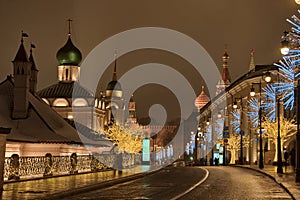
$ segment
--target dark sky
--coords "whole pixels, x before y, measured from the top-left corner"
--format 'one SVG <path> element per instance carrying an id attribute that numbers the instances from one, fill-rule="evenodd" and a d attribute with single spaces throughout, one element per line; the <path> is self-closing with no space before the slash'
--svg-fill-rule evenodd
<path id="1" fill-rule="evenodd" d="M 221 57 L 224 50 L 224 44 L 228 44 L 228 54 L 230 55 L 229 70 L 233 81 L 248 71 L 250 49 L 255 49 L 255 64 L 270 64 L 280 58 L 280 39 L 283 32 L 291 27 L 285 20 L 290 17 L 300 8 L 293 0 L 220 0 L 216 1 L 204 0 L 157 0 L 148 1 L 136 0 L 103 1 L 95 0 L 64 0 L 41 1 L 31 0 L 24 1 L 18 0 L 0 0 L 0 79 L 4 79 L 6 75 L 12 73 L 12 62 L 20 42 L 20 33 L 22 29 L 31 36 L 25 41 L 28 48 L 31 41 L 37 46 L 35 53 L 36 63 L 39 69 L 38 88 L 40 89 L 57 82 L 57 61 L 55 57 L 57 50 L 66 43 L 68 29 L 67 18 L 73 19 L 72 32 L 73 42 L 81 51 L 84 57 L 97 45 L 110 36 L 129 29 L 141 27 L 162 27 L 176 30 L 185 34 L 196 40 L 206 49 L 220 69 L 222 65 Z M 159 54 L 155 51 L 135 52 L 121 57 L 118 65 L 120 74 L 125 73 L 133 63 L 142 64 L 145 60 L 150 61 L 154 60 L 167 64 L 183 62 L 175 56 L 167 53 Z M 199 76 L 189 78 L 198 95 L 200 91 L 201 80 Z M 111 79 L 111 71 L 108 71 L 109 76 L 102 78 L 100 84 L 100 89 L 106 88 L 107 80 Z M 188 70 L 185 75 L 189 76 Z"/>

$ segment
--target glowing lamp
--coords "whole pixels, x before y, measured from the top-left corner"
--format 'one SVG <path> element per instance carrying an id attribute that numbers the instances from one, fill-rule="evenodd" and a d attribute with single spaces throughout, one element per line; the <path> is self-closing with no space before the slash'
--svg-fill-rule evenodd
<path id="1" fill-rule="evenodd" d="M 250 92 L 250 96 L 253 97 L 255 96 L 255 92 L 253 87 L 252 87 Z"/>
<path id="2" fill-rule="evenodd" d="M 210 123 L 208 119 L 206 123 L 208 126 Z"/>
<path id="3" fill-rule="evenodd" d="M 271 80 L 271 76 L 270 72 L 267 72 L 265 75 L 264 79 L 268 84 Z"/>
<path id="4" fill-rule="evenodd" d="M 236 109 L 237 109 L 238 105 L 237 107 L 237 102 L 235 101 L 233 105 L 233 108 Z"/>
<path id="5" fill-rule="evenodd" d="M 289 32 L 285 31 L 283 36 L 282 39 L 281 44 L 281 48 L 280 50 L 282 55 L 287 55 L 289 52 L 289 41 L 287 40 L 288 34 L 288 33 Z M 298 0 L 299 1 L 300 3 L 300 0 Z"/>

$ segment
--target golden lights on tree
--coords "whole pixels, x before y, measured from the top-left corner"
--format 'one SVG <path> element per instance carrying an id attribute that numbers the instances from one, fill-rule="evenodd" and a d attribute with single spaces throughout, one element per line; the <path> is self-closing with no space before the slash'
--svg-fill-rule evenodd
<path id="1" fill-rule="evenodd" d="M 235 164 L 236 159 L 237 161 L 237 157 L 236 153 L 240 150 L 240 142 L 241 136 L 238 134 L 231 134 L 229 139 L 228 137 L 227 147 L 227 150 L 230 151 L 231 156 L 230 163 L 231 164 Z M 243 136 L 243 147 L 248 147 L 249 145 L 249 136 Z M 218 139 L 217 143 L 221 144 L 223 143 L 223 139 Z"/>
<path id="2" fill-rule="evenodd" d="M 117 145 L 120 151 L 124 151 L 128 153 L 139 153 L 142 149 L 142 141 L 144 137 L 143 130 L 139 127 L 130 127 L 126 128 L 122 126 L 119 126 L 115 124 L 112 124 L 114 125 L 108 127 L 104 132 L 104 133 L 108 139 L 116 145 Z"/>
<path id="3" fill-rule="evenodd" d="M 296 127 L 294 121 L 294 120 L 281 117 L 280 122 L 280 128 L 281 146 L 281 152 L 283 152 L 283 147 L 288 141 L 292 139 L 292 138 L 296 133 Z M 277 128 L 278 126 L 277 122 L 271 122 L 270 120 L 266 120 L 264 123 L 264 129 L 266 130 L 266 134 L 263 134 L 263 137 L 268 138 L 274 145 L 275 143 L 275 148 L 276 152 L 273 161 L 277 161 L 278 143 L 277 144 L 278 140 L 277 138 L 278 134 Z"/>

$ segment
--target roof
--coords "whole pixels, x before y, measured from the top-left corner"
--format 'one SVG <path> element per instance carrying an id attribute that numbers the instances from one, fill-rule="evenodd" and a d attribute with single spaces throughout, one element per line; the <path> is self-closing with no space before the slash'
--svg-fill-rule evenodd
<path id="1" fill-rule="evenodd" d="M 38 70 L 36 66 L 32 52 L 32 50 L 30 53 L 29 60 L 32 64 L 31 69 L 32 70 L 38 71 Z"/>
<path id="2" fill-rule="evenodd" d="M 17 61 L 24 62 L 28 62 L 28 59 L 26 51 L 24 47 L 23 42 L 21 42 L 20 46 L 16 55 L 13 61 L 15 62 Z"/>
<path id="3" fill-rule="evenodd" d="M 216 101 L 220 98 L 226 93 L 228 93 L 232 90 L 237 86 L 243 82 L 249 79 L 257 78 L 262 76 L 264 72 L 275 70 L 278 70 L 278 67 L 274 65 L 255 65 L 255 68 L 252 70 L 243 75 L 232 83 L 223 91 L 213 98 L 207 104 L 201 108 L 200 113 L 202 113 L 210 107 L 212 103 Z"/>
<path id="4" fill-rule="evenodd" d="M 203 85 L 202 88 L 202 90 L 200 94 L 195 100 L 195 105 L 197 108 L 201 108 L 205 105 L 210 101 L 210 98 L 205 94 L 205 90 Z"/>
<path id="5" fill-rule="evenodd" d="M 121 91 L 122 90 L 121 85 L 118 81 L 114 80 L 112 81 L 111 81 L 108 83 L 107 90 L 120 90 Z"/>
<path id="6" fill-rule="evenodd" d="M 86 144 L 98 146 L 111 146 L 111 143 L 109 141 L 102 139 L 103 140 L 93 138 L 84 131 L 84 129 L 75 129 L 70 125 L 57 113 L 46 104 L 42 100 L 30 93 L 29 94 L 29 113 L 27 118 L 23 119 L 12 119 L 11 114 L 13 103 L 13 91 L 14 85 L 12 80 L 7 79 L 0 84 L 0 102 L 2 106 L 0 108 L 0 127 L 4 127 L 11 128 L 11 133 L 7 135 L 7 140 L 12 141 L 26 142 L 39 143 L 58 143 L 81 144 Z"/>
<path id="7" fill-rule="evenodd" d="M 55 84 L 43 89 L 38 92 L 38 96 L 39 96 L 42 98 L 75 98 L 73 97 L 80 98 L 93 98 L 93 97 L 92 93 L 87 90 L 80 85 L 79 83 L 75 82 L 59 82 Z"/>
<path id="8" fill-rule="evenodd" d="M 57 52 L 56 57 L 60 65 L 69 65 L 78 66 L 82 59 L 82 55 L 79 49 L 77 47 L 76 48 L 72 42 L 70 35 L 65 45 Z"/>

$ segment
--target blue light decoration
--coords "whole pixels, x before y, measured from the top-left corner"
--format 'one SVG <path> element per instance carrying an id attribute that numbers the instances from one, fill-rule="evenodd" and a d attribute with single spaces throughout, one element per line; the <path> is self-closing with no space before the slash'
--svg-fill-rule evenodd
<path id="1" fill-rule="evenodd" d="M 234 131 L 235 131 L 235 133 L 239 134 L 241 130 L 240 126 L 241 124 L 241 115 L 240 110 L 236 109 L 235 110 L 231 112 L 232 118 L 232 120 L 230 122 L 232 126 Z"/>
<path id="2" fill-rule="evenodd" d="M 259 112 L 258 114 L 259 108 L 258 99 L 254 98 L 250 98 L 248 101 L 248 110 L 247 115 L 250 121 L 253 126 L 253 127 L 257 128 L 258 126 Z"/>
<path id="3" fill-rule="evenodd" d="M 217 137 L 218 139 L 223 138 L 224 121 L 226 119 L 222 118 L 218 118 L 216 122 L 217 122 L 217 126 L 215 128 L 217 135 Z"/>
<path id="4" fill-rule="evenodd" d="M 206 137 L 208 142 L 212 142 L 212 125 L 211 124 L 207 126 L 206 129 Z"/>
<path id="5" fill-rule="evenodd" d="M 285 109 L 290 109 L 291 111 L 294 107 L 294 80 L 298 78 L 300 76 L 300 72 L 296 70 L 298 65 L 300 64 L 300 52 L 299 48 L 300 32 L 300 20 L 297 16 L 293 15 L 292 20 L 288 19 L 286 20 L 293 26 L 287 36 L 287 39 L 291 48 L 288 54 L 284 56 L 283 57 L 279 62 L 274 64 L 276 66 L 279 68 L 280 82 L 276 84 L 275 85 L 275 89 L 277 89 L 279 95 L 281 95 L 281 99 L 284 103 Z M 297 11 L 300 13 L 300 10 Z"/>
<path id="6" fill-rule="evenodd" d="M 288 61 L 286 57 L 290 57 L 289 56 L 285 56 L 282 58 L 284 59 L 279 61 L 279 65 L 278 63 L 273 64 L 276 66 L 278 66 L 279 70 L 280 82 L 278 82 L 274 85 L 274 89 L 277 90 L 278 93 L 281 97 L 281 99 L 284 103 L 285 109 L 287 109 L 292 110 L 294 107 L 294 80 L 295 76 L 294 71 L 295 66 L 289 62 Z"/>
<path id="7" fill-rule="evenodd" d="M 276 90 L 273 85 L 269 85 L 271 84 L 268 85 L 262 89 L 264 93 L 263 92 L 262 98 L 264 99 L 261 105 L 264 112 L 265 116 L 269 118 L 270 122 L 275 122 L 276 118 Z"/>

